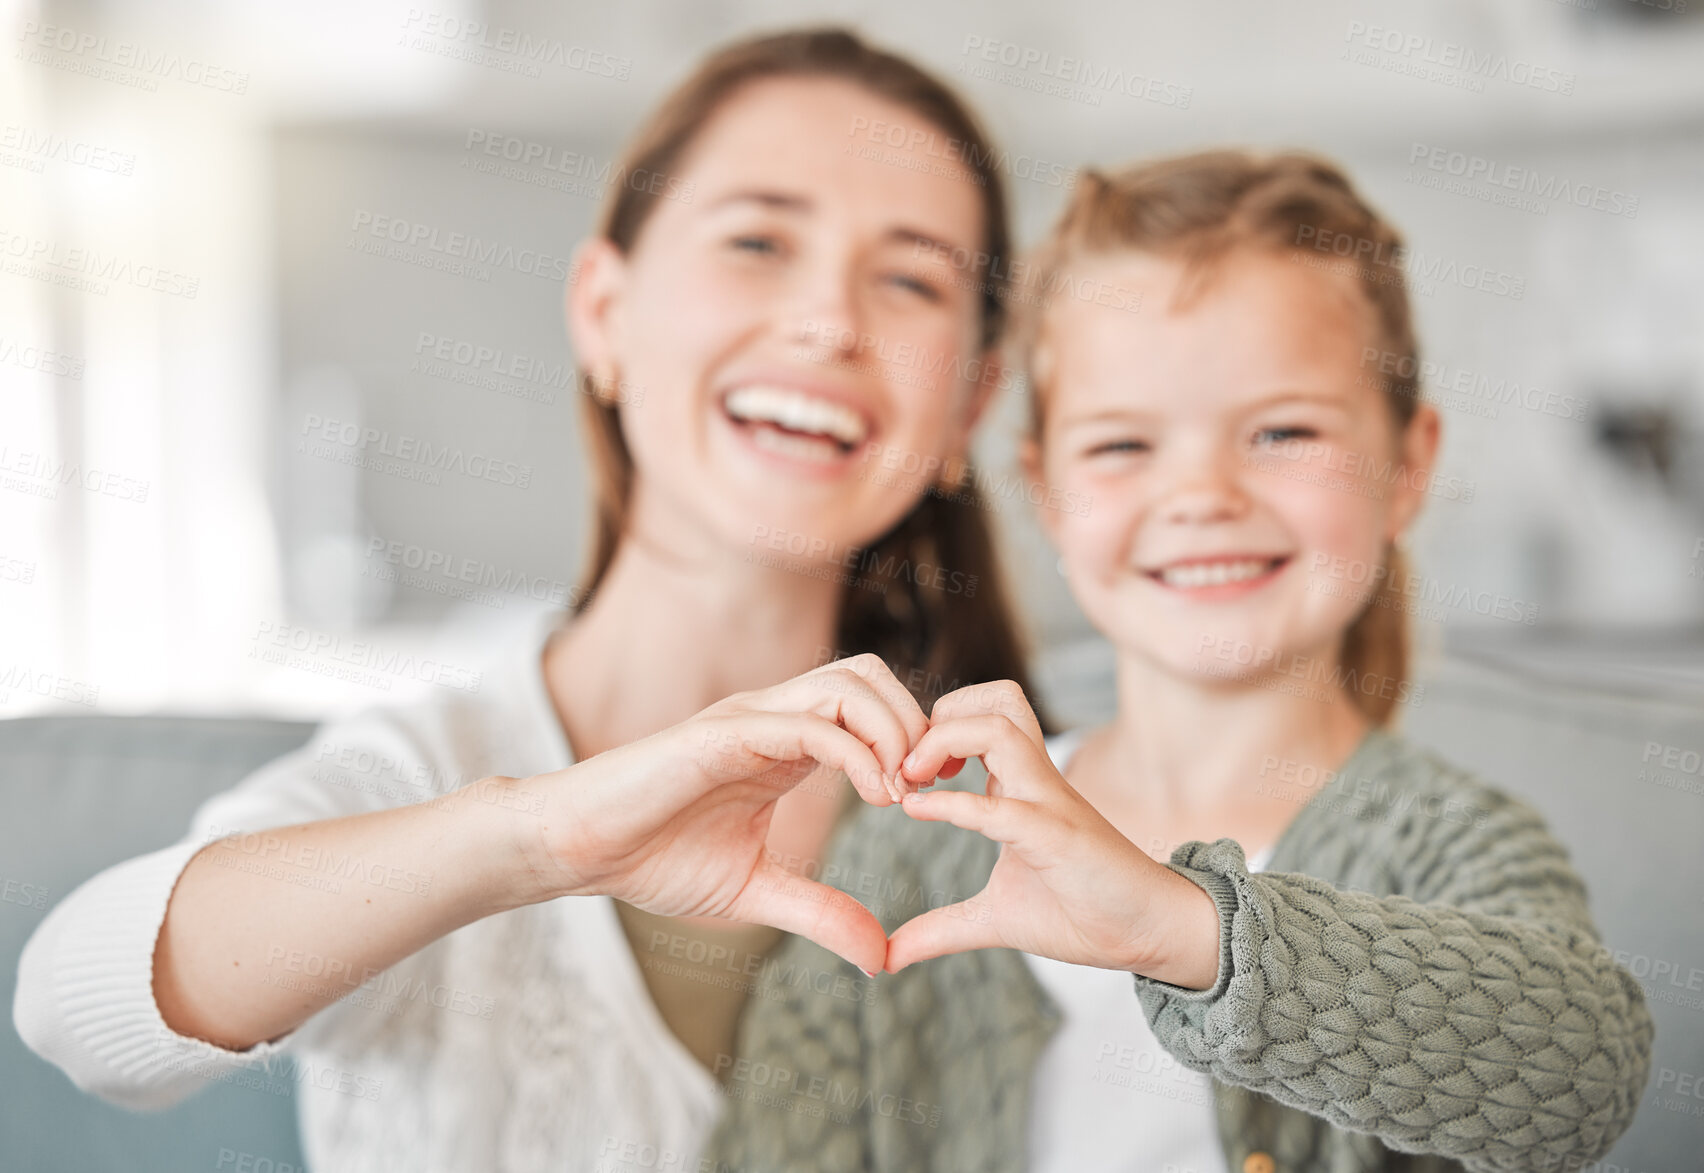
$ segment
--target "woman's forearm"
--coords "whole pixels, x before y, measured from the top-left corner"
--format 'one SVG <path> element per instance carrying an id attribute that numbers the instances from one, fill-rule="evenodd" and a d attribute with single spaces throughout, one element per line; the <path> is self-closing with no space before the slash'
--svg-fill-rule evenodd
<path id="1" fill-rule="evenodd" d="M 153 988 L 159 1011 L 170 1029 L 236 1051 L 285 1034 L 371 977 L 465 924 L 547 898 L 517 849 L 519 821 L 537 818 L 530 795 L 508 779 L 489 779 L 430 802 L 355 816 L 228 836 L 211 843 L 192 858 L 173 891 L 153 956 Z"/>

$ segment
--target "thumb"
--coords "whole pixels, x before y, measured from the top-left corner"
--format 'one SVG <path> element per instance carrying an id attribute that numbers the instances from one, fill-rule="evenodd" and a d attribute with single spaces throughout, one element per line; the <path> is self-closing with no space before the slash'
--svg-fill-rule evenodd
<path id="1" fill-rule="evenodd" d="M 886 970 L 895 973 L 912 963 L 950 954 L 1004 945 L 994 924 L 994 909 L 984 893 L 964 901 L 925 912 L 902 925 L 887 942 Z"/>
<path id="2" fill-rule="evenodd" d="M 788 871 L 765 856 L 727 915 L 736 920 L 765 924 L 802 936 L 843 958 L 868 975 L 882 970 L 888 942 L 884 928 L 870 910 L 849 894 Z"/>

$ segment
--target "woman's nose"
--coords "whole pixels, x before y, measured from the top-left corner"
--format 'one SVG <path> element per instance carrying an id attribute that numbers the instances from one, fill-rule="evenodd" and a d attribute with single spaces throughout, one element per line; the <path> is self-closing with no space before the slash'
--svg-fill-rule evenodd
<path id="1" fill-rule="evenodd" d="M 855 353 L 860 346 L 863 320 L 858 308 L 855 279 L 851 266 L 832 259 L 824 259 L 800 272 L 798 285 L 787 307 L 791 336 L 798 342 L 833 353 Z"/>

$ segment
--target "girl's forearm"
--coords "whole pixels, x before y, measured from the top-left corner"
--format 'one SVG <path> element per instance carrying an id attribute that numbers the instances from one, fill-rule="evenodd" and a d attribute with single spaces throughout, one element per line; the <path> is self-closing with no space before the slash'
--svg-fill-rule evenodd
<path id="1" fill-rule="evenodd" d="M 520 783 L 488 779 L 431 802 L 350 817 L 229 836 L 214 842 L 190 859 L 171 896 L 153 958 L 153 989 L 160 1013 L 171 1030 L 238 1051 L 287 1033 L 370 978 L 457 928 L 498 912 L 547 899 L 516 846 L 534 807 L 526 799 Z"/>

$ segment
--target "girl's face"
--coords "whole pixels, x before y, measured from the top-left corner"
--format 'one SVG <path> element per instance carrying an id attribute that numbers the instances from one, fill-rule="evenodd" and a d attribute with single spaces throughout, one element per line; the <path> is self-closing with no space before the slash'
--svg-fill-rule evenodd
<path id="1" fill-rule="evenodd" d="M 1179 676 L 1253 678 L 1274 667 L 1292 672 L 1298 655 L 1336 661 L 1343 634 L 1367 600 L 1387 542 L 1404 529 L 1422 502 L 1437 441 L 1437 414 L 1424 405 L 1401 436 L 1377 381 L 1364 377 L 1363 348 L 1378 346 L 1374 313 L 1350 277 L 1323 273 L 1292 262 L 1288 255 L 1245 249 L 1228 256 L 1183 309 L 1173 306 L 1183 265 L 1143 253 L 1114 254 L 1085 263 L 1092 275 L 1142 292 L 1137 314 L 1080 301 L 1055 301 L 1044 323 L 1043 342 L 1051 361 L 1044 441 L 1028 453 L 1031 475 L 1065 491 L 1055 500 L 1089 502 L 1075 513 L 1041 510 L 1075 595 L 1091 621 L 1121 649 Z"/>
<path id="2" fill-rule="evenodd" d="M 954 270 L 951 258 L 976 254 L 985 241 L 982 189 L 951 152 L 948 136 L 918 115 L 844 81 L 776 78 L 750 84 L 729 98 L 696 137 L 671 180 L 692 198 L 660 199 L 626 257 L 602 239 L 587 244 L 570 298 L 571 325 L 583 368 L 621 379 L 621 424 L 637 469 L 633 516 L 640 531 L 663 541 L 711 541 L 755 556 L 836 559 L 885 532 L 911 509 L 932 477 L 904 474 L 904 469 L 937 468 L 962 455 L 991 381 L 976 380 L 981 301 L 974 272 Z"/>

